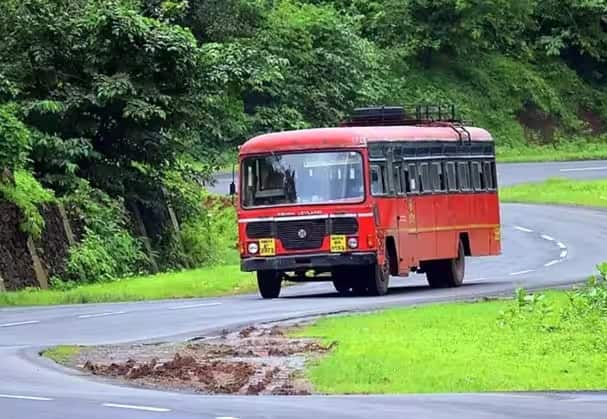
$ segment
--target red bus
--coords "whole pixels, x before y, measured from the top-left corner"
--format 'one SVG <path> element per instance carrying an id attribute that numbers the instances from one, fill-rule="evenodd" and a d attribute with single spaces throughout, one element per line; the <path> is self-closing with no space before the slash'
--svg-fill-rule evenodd
<path id="1" fill-rule="evenodd" d="M 241 267 L 243 271 L 256 272 L 260 293 L 263 298 L 278 298 L 282 281 L 331 281 L 340 294 L 383 295 L 388 291 L 390 276 L 407 276 L 410 272 L 425 273 L 430 287 L 437 288 L 460 286 L 464 279 L 466 256 L 484 256 L 501 254 L 500 221 L 494 146 L 491 135 L 483 129 L 463 126 L 453 118 L 431 118 L 418 107 L 412 119 L 402 107 L 356 109 L 354 116 L 340 127 L 282 132 L 258 136 L 246 142 L 239 150 L 240 182 L 238 214 Z"/>

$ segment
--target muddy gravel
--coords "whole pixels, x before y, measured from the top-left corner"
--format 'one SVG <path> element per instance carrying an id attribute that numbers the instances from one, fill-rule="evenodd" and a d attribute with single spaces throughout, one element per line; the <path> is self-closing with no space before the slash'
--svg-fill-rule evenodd
<path id="1" fill-rule="evenodd" d="M 315 339 L 290 338 L 285 329 L 275 327 L 250 327 L 231 333 L 225 333 L 219 338 L 201 340 L 192 342 L 104 346 L 83 348 L 77 357 L 70 362 L 70 366 L 82 369 L 96 376 L 108 377 L 139 386 L 177 390 L 193 391 L 205 394 L 278 395 L 304 395 L 312 393 L 312 387 L 304 377 L 304 368 L 306 363 L 325 354 L 332 349 L 333 345 L 324 345 Z"/>

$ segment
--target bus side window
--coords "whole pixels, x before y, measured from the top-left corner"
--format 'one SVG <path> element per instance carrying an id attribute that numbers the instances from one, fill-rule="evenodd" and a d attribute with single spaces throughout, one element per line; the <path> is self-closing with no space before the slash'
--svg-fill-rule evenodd
<path id="1" fill-rule="evenodd" d="M 485 182 L 485 184 L 489 190 L 494 190 L 496 189 L 496 185 L 494 181 L 493 170 L 492 163 L 489 161 L 485 161 L 483 164 L 484 168 L 483 171 L 483 175 Z"/>
<path id="2" fill-rule="evenodd" d="M 455 162 L 448 162 L 445 164 L 445 168 L 447 183 L 447 187 L 450 192 L 458 190 L 457 179 L 456 166 Z"/>
<path id="3" fill-rule="evenodd" d="M 385 170 L 382 166 L 378 165 L 371 165 L 371 191 L 373 196 L 380 195 L 386 195 L 385 178 L 384 174 Z"/>
<path id="4" fill-rule="evenodd" d="M 430 174 L 432 185 L 432 189 L 436 192 L 441 192 L 445 191 L 445 181 L 441 163 L 439 162 L 432 162 L 430 168 Z"/>
<path id="5" fill-rule="evenodd" d="M 470 178 L 470 167 L 468 162 L 458 162 L 458 186 L 461 191 L 471 191 Z"/>
<path id="6" fill-rule="evenodd" d="M 417 194 L 419 186 L 417 179 L 417 168 L 416 164 L 409 164 L 404 166 L 403 172 L 404 176 L 404 180 L 405 192 L 408 194 Z"/>
<path id="7" fill-rule="evenodd" d="M 482 167 L 480 162 L 471 162 L 472 176 L 471 175 L 472 184 L 474 191 L 482 191 L 486 189 L 483 184 L 482 173 Z"/>
<path id="8" fill-rule="evenodd" d="M 401 176 L 401 169 L 400 165 L 393 165 L 393 181 L 394 189 L 396 194 L 399 195 L 403 193 L 403 188 Z"/>
<path id="9" fill-rule="evenodd" d="M 430 180 L 430 174 L 429 167 L 428 163 L 421 163 L 419 166 L 419 177 L 420 183 L 419 188 L 421 193 L 432 192 L 432 188 Z"/>

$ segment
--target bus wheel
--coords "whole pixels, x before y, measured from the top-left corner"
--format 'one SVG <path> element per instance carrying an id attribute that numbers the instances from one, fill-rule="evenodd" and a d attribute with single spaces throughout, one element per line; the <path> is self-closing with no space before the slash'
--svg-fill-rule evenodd
<path id="1" fill-rule="evenodd" d="M 282 276 L 280 272 L 274 271 L 257 271 L 258 288 L 262 298 L 267 299 L 271 299 L 278 298 L 281 288 Z"/>
<path id="2" fill-rule="evenodd" d="M 426 269 L 427 279 L 431 288 L 447 288 L 458 287 L 463 284 L 465 273 L 465 253 L 463 244 L 460 240 L 459 244 L 458 255 L 456 258 L 436 261 L 429 263 Z"/>
<path id="3" fill-rule="evenodd" d="M 390 260 L 387 254 L 383 265 L 377 264 L 372 265 L 370 269 L 370 274 L 368 278 L 367 290 L 367 294 L 371 296 L 381 296 L 386 295 L 388 291 L 390 278 Z"/>

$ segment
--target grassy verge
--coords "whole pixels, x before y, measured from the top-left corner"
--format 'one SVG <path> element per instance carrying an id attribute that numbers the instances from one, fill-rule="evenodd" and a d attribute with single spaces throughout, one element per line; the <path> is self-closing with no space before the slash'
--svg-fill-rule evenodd
<path id="1" fill-rule="evenodd" d="M 204 297 L 250 292 L 256 290 L 256 285 L 251 274 L 240 272 L 239 266 L 229 266 L 211 267 L 175 273 L 167 273 L 150 276 L 126 279 L 118 281 L 86 285 L 64 291 L 58 290 L 28 290 L 16 292 L 0 293 L 0 306 L 69 304 L 132 301 L 183 298 Z"/>
<path id="2" fill-rule="evenodd" d="M 62 364 L 67 364 L 73 359 L 78 356 L 81 350 L 81 347 L 72 345 L 63 345 L 51 348 L 43 352 L 41 355 L 52 360 L 57 363 Z"/>
<path id="3" fill-rule="evenodd" d="M 607 180 L 599 180 L 583 181 L 554 178 L 541 183 L 523 184 L 504 188 L 500 190 L 500 199 L 505 202 L 532 203 L 574 205 L 582 205 L 600 207 L 607 207 Z"/>
<path id="4" fill-rule="evenodd" d="M 552 292 L 545 297 L 552 302 L 548 306 L 543 299 L 524 295 L 517 302 L 503 301 L 438 305 L 419 308 L 389 310 L 377 314 L 325 319 L 300 333 L 305 336 L 322 338 L 329 342 L 338 342 L 334 352 L 310 366 L 308 373 L 317 391 L 333 394 L 340 393 L 413 393 L 607 389 L 607 376 L 604 369 L 607 364 L 607 322 L 601 315 L 591 321 L 588 316 L 572 316 L 567 319 L 569 297 L 564 293 Z M 601 303 L 607 309 L 607 298 Z M 603 299 L 607 294 L 607 290 L 603 290 Z"/>
<path id="5" fill-rule="evenodd" d="M 575 142 L 571 141 L 547 146 L 531 146 L 521 145 L 514 148 L 506 147 L 497 147 L 497 159 L 501 162 L 534 162 L 557 161 L 582 160 L 590 160 L 607 159 L 607 141 L 599 142 Z"/>

